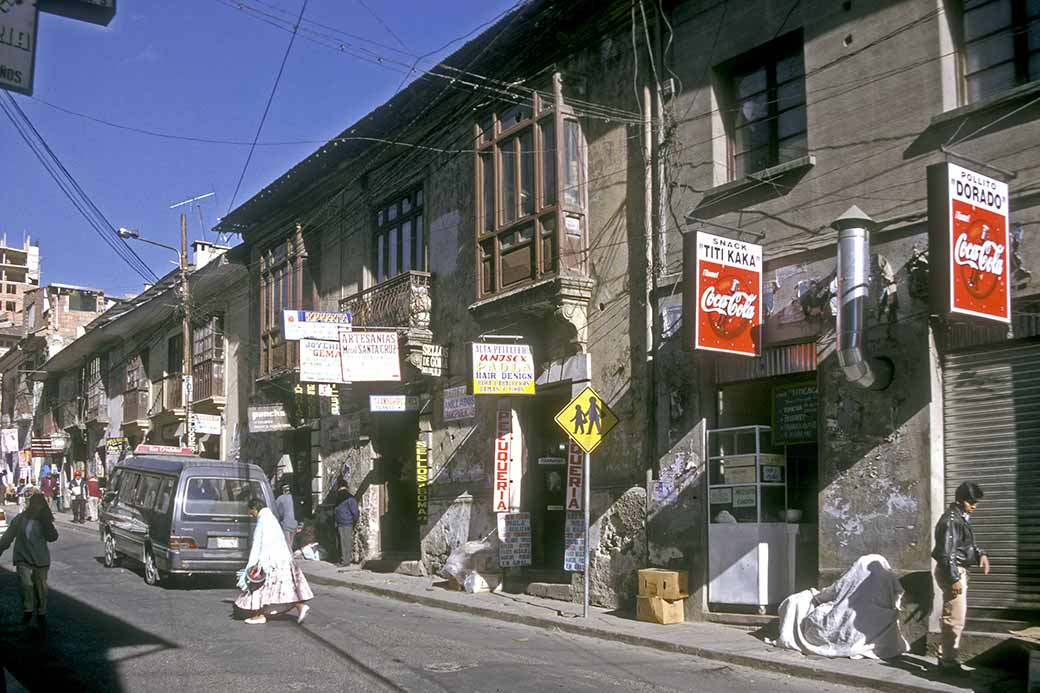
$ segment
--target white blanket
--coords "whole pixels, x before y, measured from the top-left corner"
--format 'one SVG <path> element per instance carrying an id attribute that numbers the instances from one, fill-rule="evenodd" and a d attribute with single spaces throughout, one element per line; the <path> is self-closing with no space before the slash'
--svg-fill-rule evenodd
<path id="1" fill-rule="evenodd" d="M 790 595 L 779 607 L 780 635 L 776 645 L 808 654 L 832 657 L 864 657 L 887 659 L 906 652 L 909 648 L 899 629 L 899 606 L 903 591 L 898 579 L 882 555 L 861 556 L 835 583 L 821 591 L 810 589 Z"/>

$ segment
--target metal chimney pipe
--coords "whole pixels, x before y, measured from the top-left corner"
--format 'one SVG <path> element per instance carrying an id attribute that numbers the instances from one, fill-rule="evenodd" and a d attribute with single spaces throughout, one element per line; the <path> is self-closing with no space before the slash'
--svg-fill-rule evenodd
<path id="1" fill-rule="evenodd" d="M 885 360 L 868 357 L 866 353 L 864 329 L 867 299 L 869 295 L 870 261 L 869 235 L 876 222 L 855 205 L 830 224 L 839 232 L 838 239 L 837 283 L 838 290 L 837 345 L 838 361 L 849 382 L 867 389 L 883 390 L 891 383 L 893 372 L 891 363 Z"/>

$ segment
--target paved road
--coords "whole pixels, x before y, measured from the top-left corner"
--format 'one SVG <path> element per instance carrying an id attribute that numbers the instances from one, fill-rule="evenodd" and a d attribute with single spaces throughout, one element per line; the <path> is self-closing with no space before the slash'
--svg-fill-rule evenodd
<path id="1" fill-rule="evenodd" d="M 16 625 L 20 615 L 16 579 L 7 554 L 0 570 L 0 654 L 6 668 L 30 690 L 104 691 L 256 691 L 260 690 L 439 691 L 740 691 L 852 691 L 845 688 L 557 632 L 482 619 L 316 585 L 311 614 L 302 628 L 292 620 L 270 620 L 266 626 L 248 626 L 232 618 L 233 580 L 210 580 L 169 588 L 150 588 L 142 580 L 139 567 L 105 568 L 100 564 L 100 545 L 94 532 L 65 530 L 53 549 L 48 632 Z"/>

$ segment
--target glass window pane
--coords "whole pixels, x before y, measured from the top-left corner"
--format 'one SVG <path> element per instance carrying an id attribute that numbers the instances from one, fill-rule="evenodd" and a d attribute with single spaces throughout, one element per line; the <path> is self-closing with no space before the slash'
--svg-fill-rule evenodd
<path id="1" fill-rule="evenodd" d="M 1040 51 L 1031 55 L 1029 59 L 1029 72 L 1030 80 L 1035 80 L 1040 79 Z"/>
<path id="2" fill-rule="evenodd" d="M 994 68 L 967 77 L 967 85 L 969 102 L 975 102 L 1015 86 L 1016 82 L 1014 64 L 1009 62 Z"/>
<path id="3" fill-rule="evenodd" d="M 414 224 L 415 241 L 414 245 L 416 256 L 414 268 L 420 271 L 427 271 L 427 246 L 422 214 L 416 217 Z"/>
<path id="4" fill-rule="evenodd" d="M 416 191 L 415 199 L 416 197 L 416 207 L 422 207 L 423 203 L 423 192 L 421 188 Z"/>
<path id="5" fill-rule="evenodd" d="M 481 133 L 481 142 L 490 142 L 493 136 L 493 122 L 492 115 L 489 114 L 480 121 L 479 126 Z"/>
<path id="6" fill-rule="evenodd" d="M 382 226 L 384 218 L 383 214 L 383 210 L 379 210 L 377 213 L 377 226 Z"/>
<path id="7" fill-rule="evenodd" d="M 390 229 L 388 236 L 389 240 L 388 247 L 389 264 L 388 273 L 388 279 L 396 276 L 399 272 L 399 256 L 400 246 L 399 241 L 400 227 Z"/>
<path id="8" fill-rule="evenodd" d="M 782 139 L 806 130 L 806 114 L 804 106 L 797 108 L 785 111 L 778 116 L 778 137 Z"/>
<path id="9" fill-rule="evenodd" d="M 534 223 L 523 225 L 517 232 L 517 242 L 521 243 L 529 241 L 534 238 Z"/>
<path id="10" fill-rule="evenodd" d="M 1027 27 L 1028 45 L 1029 50 L 1032 51 L 1040 50 L 1040 16 L 1031 22 Z M 1031 70 L 1030 74 L 1031 76 L 1035 74 Z"/>
<path id="11" fill-rule="evenodd" d="M 506 130 L 515 126 L 521 122 L 531 117 L 532 109 L 531 102 L 514 105 L 503 112 L 502 117 L 502 129 Z"/>
<path id="12" fill-rule="evenodd" d="M 738 154 L 734 157 L 734 175 L 739 178 L 763 169 L 769 166 L 768 147 L 761 147 Z"/>
<path id="13" fill-rule="evenodd" d="M 782 84 L 777 87 L 776 100 L 776 106 L 777 110 L 784 110 L 805 103 L 804 85 L 804 81 L 800 80 L 796 80 Z"/>
<path id="14" fill-rule="evenodd" d="M 265 499 L 259 481 L 243 479 L 219 478 L 203 478 L 195 477 L 188 480 L 184 505 L 184 513 L 191 515 L 248 516 L 247 505 L 251 498 Z"/>
<path id="15" fill-rule="evenodd" d="M 288 267 L 283 274 L 282 283 L 282 303 L 283 309 L 291 309 L 294 305 L 294 296 L 290 298 L 290 278 L 295 279 L 295 274 Z"/>
<path id="16" fill-rule="evenodd" d="M 808 155 L 807 136 L 804 132 L 794 136 L 780 141 L 779 146 L 779 162 L 788 161 Z"/>
<path id="17" fill-rule="evenodd" d="M 494 291 L 496 287 L 494 269 L 494 239 L 490 239 L 480 244 L 481 256 L 481 285 L 483 294 L 490 293 Z"/>
<path id="18" fill-rule="evenodd" d="M 501 144 L 501 162 L 502 184 L 501 194 L 502 206 L 502 217 L 503 223 L 508 223 L 516 219 L 517 187 L 516 156 L 515 152 L 516 144 L 516 139 L 512 138 Z"/>
<path id="19" fill-rule="evenodd" d="M 402 228 L 402 264 L 401 271 L 406 272 L 413 268 L 412 243 L 412 220 L 404 221 Z"/>
<path id="20" fill-rule="evenodd" d="M 581 206 L 582 164 L 580 146 L 580 131 L 576 121 L 564 120 L 564 203 L 575 206 Z"/>
<path id="21" fill-rule="evenodd" d="M 542 240 L 542 273 L 553 273 L 556 269 L 556 249 L 557 245 L 556 236 L 556 218 L 554 214 L 541 218 Z"/>
<path id="22" fill-rule="evenodd" d="M 737 105 L 735 125 L 738 126 L 751 122 L 763 119 L 769 117 L 769 97 L 767 93 L 763 93 L 740 102 Z"/>
<path id="23" fill-rule="evenodd" d="M 776 71 L 776 82 L 780 83 L 799 78 L 800 82 L 804 73 L 803 58 L 800 50 L 798 53 L 781 59 L 777 62 Z"/>
<path id="24" fill-rule="evenodd" d="M 521 173 L 520 182 L 521 214 L 526 215 L 534 213 L 535 208 L 534 199 L 534 154 L 533 129 L 528 129 L 519 135 Z"/>
<path id="25" fill-rule="evenodd" d="M 1000 0 L 964 11 L 964 38 L 967 42 L 977 38 L 1011 26 L 1012 22 L 1011 0 Z"/>
<path id="26" fill-rule="evenodd" d="M 386 234 L 380 234 L 377 238 L 377 251 L 376 274 L 376 279 L 377 283 L 382 281 L 385 277 L 385 252 Z"/>
<path id="27" fill-rule="evenodd" d="M 764 67 L 748 73 L 734 75 L 733 82 L 735 99 L 740 100 L 748 96 L 765 90 L 767 86 L 767 74 Z"/>
<path id="28" fill-rule="evenodd" d="M 411 211 L 412 207 L 412 202 L 410 196 L 405 196 L 401 201 L 402 214 L 407 214 Z"/>
<path id="29" fill-rule="evenodd" d="M 386 211 L 387 212 L 386 217 L 387 221 L 392 221 L 396 219 L 398 215 L 397 203 L 393 204 L 389 205 Z"/>
<path id="30" fill-rule="evenodd" d="M 490 154 L 481 154 L 481 174 L 483 190 L 483 230 L 488 233 L 494 229 L 494 197 L 493 160 Z"/>
<path id="31" fill-rule="evenodd" d="M 551 118 L 542 121 L 541 127 L 542 169 L 543 191 L 543 205 L 550 205 L 555 203 L 557 199 L 556 167 L 557 163 L 555 136 L 555 123 Z"/>
<path id="32" fill-rule="evenodd" d="M 767 121 L 759 121 L 755 123 L 736 129 L 734 133 L 734 154 L 739 155 L 749 150 L 761 147 L 768 148 L 770 136 L 770 123 Z"/>
<path id="33" fill-rule="evenodd" d="M 1012 60 L 1014 55 L 1013 36 L 1012 32 L 1006 31 L 967 45 L 965 49 L 965 71 L 969 74 L 977 72 L 1006 61 Z"/>

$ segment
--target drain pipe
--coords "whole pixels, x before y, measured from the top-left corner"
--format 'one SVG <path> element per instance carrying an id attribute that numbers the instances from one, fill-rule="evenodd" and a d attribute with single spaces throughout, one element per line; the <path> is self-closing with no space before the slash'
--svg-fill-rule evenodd
<path id="1" fill-rule="evenodd" d="M 854 204 L 830 225 L 838 231 L 837 285 L 838 289 L 837 346 L 838 361 L 849 382 L 867 389 L 883 390 L 891 383 L 893 371 L 891 362 L 883 359 L 871 358 L 866 355 L 864 326 L 869 293 L 870 261 L 869 235 L 876 222 Z"/>

